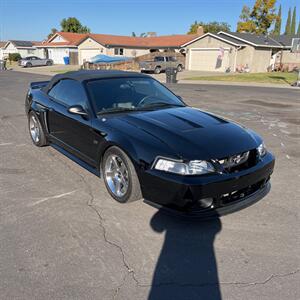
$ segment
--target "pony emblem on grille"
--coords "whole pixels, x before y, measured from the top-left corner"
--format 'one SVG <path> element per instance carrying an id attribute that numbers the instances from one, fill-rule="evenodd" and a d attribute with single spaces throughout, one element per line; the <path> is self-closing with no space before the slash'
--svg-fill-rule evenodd
<path id="1" fill-rule="evenodd" d="M 224 159 L 223 159 L 217 161 L 225 168 L 229 168 L 234 167 L 243 163 L 247 161 L 249 157 L 249 151 L 245 152 L 244 153 L 231 156 Z"/>

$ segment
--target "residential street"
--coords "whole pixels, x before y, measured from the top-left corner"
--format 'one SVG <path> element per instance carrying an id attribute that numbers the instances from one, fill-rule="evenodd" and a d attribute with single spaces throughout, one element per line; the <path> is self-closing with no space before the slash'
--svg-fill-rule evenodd
<path id="1" fill-rule="evenodd" d="M 276 166 L 271 180 L 272 188 L 266 198 L 242 211 L 211 221 L 189 220 L 167 215 L 141 201 L 122 205 L 113 200 L 106 191 L 103 181 L 58 152 L 52 147 L 37 148 L 31 142 L 27 127 L 27 119 L 24 112 L 24 102 L 28 84 L 33 81 L 46 80 L 51 77 L 35 74 L 7 71 L 0 74 L 0 299 L 102 299 L 133 300 L 137 299 L 166 300 L 235 300 L 247 299 L 300 300 L 300 229 L 299 225 L 300 161 L 300 89 L 293 89 L 203 84 L 180 84 L 169 87 L 177 94 L 183 97 L 187 104 L 209 111 L 238 122 L 253 129 L 263 137 L 268 148 L 276 157 Z"/>

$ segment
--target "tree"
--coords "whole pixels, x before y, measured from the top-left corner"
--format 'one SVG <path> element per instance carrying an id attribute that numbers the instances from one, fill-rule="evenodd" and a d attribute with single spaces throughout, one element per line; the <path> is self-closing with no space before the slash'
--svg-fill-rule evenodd
<path id="1" fill-rule="evenodd" d="M 291 31 L 291 35 L 295 35 L 296 31 L 296 7 L 294 7 L 293 16 L 292 16 Z"/>
<path id="2" fill-rule="evenodd" d="M 228 32 L 230 31 L 230 26 L 228 23 L 224 22 L 217 22 L 215 21 L 206 23 L 202 22 L 199 22 L 195 21 L 190 27 L 188 34 L 196 34 L 197 32 L 198 27 L 201 26 L 203 27 L 204 33 L 210 32 L 211 33 L 217 33 L 221 31 Z"/>
<path id="3" fill-rule="evenodd" d="M 298 31 L 297 29 L 297 34 L 300 38 L 300 22 L 299 20 Z"/>
<path id="4" fill-rule="evenodd" d="M 74 17 L 70 17 L 66 19 L 65 18 L 61 21 L 60 26 L 61 24 L 61 30 L 64 32 L 84 33 L 90 33 L 90 29 L 87 27 L 82 25 L 80 21 L 76 18 Z"/>
<path id="5" fill-rule="evenodd" d="M 238 22 L 237 31 L 240 32 L 251 32 L 259 34 L 267 34 L 269 29 L 274 22 L 277 18 L 277 14 L 275 12 L 275 8 L 276 0 L 256 0 L 250 14 L 250 9 L 246 6 L 243 7 L 242 13 L 240 17 L 240 21 Z"/>
<path id="6" fill-rule="evenodd" d="M 256 28 L 256 27 L 253 20 L 251 19 L 250 14 L 251 14 L 250 9 L 247 5 L 244 5 L 240 16 L 240 20 L 237 25 L 237 32 L 255 32 Z"/>
<path id="7" fill-rule="evenodd" d="M 48 39 L 49 39 L 57 32 L 59 31 L 55 28 L 53 28 L 52 27 L 51 32 L 52 33 L 48 34 Z"/>
<path id="8" fill-rule="evenodd" d="M 147 37 L 148 36 L 147 33 L 142 33 L 138 36 L 141 37 Z M 138 35 L 134 32 L 132 32 L 132 37 L 137 37 Z"/>
<path id="9" fill-rule="evenodd" d="M 281 5 L 280 5 L 276 21 L 275 26 L 273 33 L 275 36 L 279 36 L 281 32 L 281 27 L 282 19 L 281 14 L 282 16 L 282 9 Z"/>
<path id="10" fill-rule="evenodd" d="M 290 35 L 291 33 L 291 9 L 289 9 L 288 14 L 288 16 L 285 29 L 285 35 Z"/>

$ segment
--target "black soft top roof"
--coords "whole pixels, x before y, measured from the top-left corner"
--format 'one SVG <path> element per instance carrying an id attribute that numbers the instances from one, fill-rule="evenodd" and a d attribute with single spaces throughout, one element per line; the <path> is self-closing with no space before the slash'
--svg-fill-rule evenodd
<path id="1" fill-rule="evenodd" d="M 81 70 L 79 71 L 75 71 L 69 72 L 62 74 L 58 74 L 52 77 L 51 81 L 49 83 L 44 89 L 47 92 L 54 85 L 60 80 L 65 79 L 72 79 L 80 82 L 97 79 L 121 78 L 132 77 L 140 77 L 149 78 L 150 76 L 141 73 L 115 70 Z"/>

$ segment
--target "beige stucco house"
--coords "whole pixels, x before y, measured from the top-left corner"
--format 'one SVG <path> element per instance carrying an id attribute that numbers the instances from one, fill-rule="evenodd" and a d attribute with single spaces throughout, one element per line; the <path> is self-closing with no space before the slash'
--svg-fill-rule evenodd
<path id="1" fill-rule="evenodd" d="M 70 59 L 71 64 L 78 64 L 78 45 L 88 34 L 82 34 L 67 32 L 57 32 L 49 39 L 38 46 L 44 53 L 45 57 L 53 60 L 54 64 L 64 64 L 64 58 L 67 57 Z"/>
<path id="2" fill-rule="evenodd" d="M 150 53 L 151 51 L 158 50 L 160 51 L 169 50 L 179 51 L 182 47 L 182 45 L 194 39 L 199 36 L 198 34 L 194 35 L 176 35 L 162 36 L 140 37 L 122 36 L 103 34 L 82 34 L 66 32 L 57 32 L 48 40 L 36 47 L 43 50 L 45 57 L 50 58 L 54 61 L 55 64 L 64 64 L 64 57 L 69 57 L 71 64 L 83 64 L 84 61 L 88 61 L 93 57 L 99 54 L 114 56 L 135 57 Z"/>
<path id="3" fill-rule="evenodd" d="M 282 36 L 275 37 L 273 38 L 281 44 L 283 48 L 277 53 L 275 58 L 276 66 L 281 68 L 281 69 L 290 71 L 300 67 L 300 36 L 298 35 L 289 35 L 291 36 L 284 35 L 280 35 Z"/>
<path id="4" fill-rule="evenodd" d="M 81 41 L 78 46 L 79 60 L 79 64 L 81 64 L 85 61 L 89 61 L 93 57 L 99 54 L 103 54 L 113 56 L 135 57 L 144 55 L 154 51 L 179 51 L 182 47 L 182 45 L 198 37 L 198 35 L 175 35 L 163 36 L 141 37 L 120 36 L 101 34 L 89 34 L 86 38 Z"/>
<path id="5" fill-rule="evenodd" d="M 186 68 L 190 70 L 216 71 L 219 72 L 234 72 L 245 68 L 251 72 L 266 72 L 273 62 L 271 57 L 283 47 L 280 43 L 269 37 L 261 36 L 248 33 L 230 33 L 220 32 L 217 34 L 208 33 L 194 39 L 182 46 L 186 49 Z"/>

